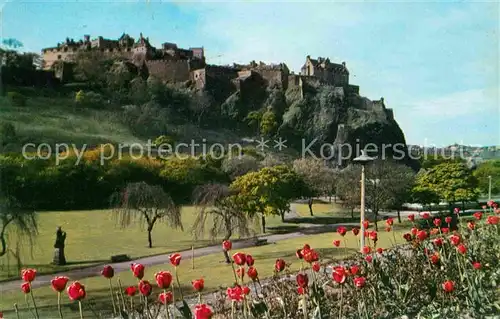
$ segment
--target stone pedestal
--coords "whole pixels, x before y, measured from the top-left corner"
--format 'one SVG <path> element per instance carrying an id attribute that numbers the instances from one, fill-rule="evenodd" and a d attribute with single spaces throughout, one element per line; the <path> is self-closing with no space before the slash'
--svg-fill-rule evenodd
<path id="1" fill-rule="evenodd" d="M 58 265 L 65 265 L 66 263 L 65 257 L 64 254 L 64 248 L 56 248 L 54 249 L 53 264 Z"/>

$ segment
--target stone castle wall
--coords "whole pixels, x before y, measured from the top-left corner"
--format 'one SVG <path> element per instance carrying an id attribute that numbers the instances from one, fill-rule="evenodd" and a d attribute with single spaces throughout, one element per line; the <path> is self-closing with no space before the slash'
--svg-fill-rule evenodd
<path id="1" fill-rule="evenodd" d="M 190 70 L 189 61 L 185 60 L 150 60 L 145 62 L 147 68 L 150 76 L 153 76 L 158 79 L 164 82 L 184 82 L 190 80 Z"/>

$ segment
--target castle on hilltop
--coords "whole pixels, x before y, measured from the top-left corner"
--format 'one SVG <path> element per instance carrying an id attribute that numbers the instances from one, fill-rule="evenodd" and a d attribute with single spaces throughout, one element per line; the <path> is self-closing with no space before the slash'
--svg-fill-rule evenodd
<path id="1" fill-rule="evenodd" d="M 231 86 L 236 90 L 262 82 L 271 87 L 277 86 L 286 89 L 290 87 L 302 87 L 303 81 L 334 86 L 347 94 L 359 94 L 359 86 L 349 84 L 349 72 L 344 61 L 340 64 L 333 63 L 327 58 L 320 57 L 313 59 L 308 55 L 299 75 L 291 72 L 285 63 L 273 64 L 252 61 L 247 65 L 236 64 L 223 66 L 206 64 L 203 46 L 186 49 L 180 48 L 174 43 L 164 42 L 160 48 L 156 48 L 150 44 L 148 37 L 144 37 L 142 32 L 137 40 L 125 33 L 115 40 L 107 39 L 100 36 L 92 40 L 89 35 L 84 35 L 83 39 L 76 41 L 68 38 L 63 42 L 54 47 L 44 48 L 42 54 L 44 69 L 49 70 L 56 70 L 56 75 L 64 82 L 70 79 L 64 79 L 64 75 L 73 73 L 57 71 L 60 64 L 67 68 L 71 68 L 78 53 L 88 51 L 100 52 L 112 58 L 121 58 L 147 70 L 148 76 L 152 76 L 166 83 L 190 82 L 196 88 L 200 90 L 214 88 L 222 82 Z"/>

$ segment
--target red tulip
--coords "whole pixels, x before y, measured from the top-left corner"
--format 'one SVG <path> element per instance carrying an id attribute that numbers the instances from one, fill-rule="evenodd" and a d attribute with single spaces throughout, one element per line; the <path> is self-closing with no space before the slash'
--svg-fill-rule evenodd
<path id="1" fill-rule="evenodd" d="M 200 292 L 204 289 L 204 279 L 200 278 L 202 279 L 199 279 L 192 281 L 192 285 L 195 291 Z"/>
<path id="2" fill-rule="evenodd" d="M 437 238 L 433 240 L 434 245 L 438 247 L 441 247 L 443 244 L 443 239 L 441 238 Z"/>
<path id="3" fill-rule="evenodd" d="M 487 219 L 486 223 L 490 225 L 497 225 L 499 222 L 499 217 L 497 216 L 488 216 Z"/>
<path id="4" fill-rule="evenodd" d="M 277 259 L 275 263 L 275 270 L 278 272 L 280 272 L 284 270 L 286 266 L 286 264 L 284 260 L 282 259 Z"/>
<path id="5" fill-rule="evenodd" d="M 412 227 L 410 231 L 413 236 L 417 236 L 416 235 L 418 231 L 419 230 L 415 227 Z"/>
<path id="6" fill-rule="evenodd" d="M 296 255 L 298 259 L 303 259 L 302 251 L 303 250 L 299 249 L 296 251 Z"/>
<path id="7" fill-rule="evenodd" d="M 51 280 L 51 285 L 54 291 L 55 290 L 57 292 L 61 292 L 65 290 L 69 278 L 64 276 L 58 276 Z"/>
<path id="8" fill-rule="evenodd" d="M 333 240 L 333 244 L 335 247 L 339 247 L 341 243 L 340 240 Z"/>
<path id="9" fill-rule="evenodd" d="M 467 225 L 468 229 L 473 230 L 475 229 L 475 224 L 472 220 L 471 222 L 468 222 Z"/>
<path id="10" fill-rule="evenodd" d="M 299 295 L 303 295 L 305 293 L 305 289 L 302 287 L 298 287 L 297 290 L 297 292 Z"/>
<path id="11" fill-rule="evenodd" d="M 436 217 L 433 221 L 433 223 L 436 227 L 440 227 L 441 223 L 442 223 L 441 219 L 437 218 Z"/>
<path id="12" fill-rule="evenodd" d="M 152 285 L 146 280 L 141 280 L 139 283 L 139 292 L 143 295 L 147 297 L 147 296 L 151 295 L 152 291 Z"/>
<path id="13" fill-rule="evenodd" d="M 313 249 L 310 249 L 305 252 L 303 252 L 303 257 L 306 262 L 311 263 L 319 260 L 319 256 L 317 252 Z"/>
<path id="14" fill-rule="evenodd" d="M 138 263 L 134 263 L 132 264 L 131 265 L 131 269 L 133 273 L 134 277 L 139 278 L 137 279 L 142 279 L 144 276 L 144 269 L 145 269 L 144 265 Z"/>
<path id="15" fill-rule="evenodd" d="M 194 316 L 195 318 L 193 319 L 208 319 L 212 318 L 213 314 L 213 313 L 210 307 L 205 304 L 199 304 L 195 306 Z"/>
<path id="16" fill-rule="evenodd" d="M 358 229 L 360 228 L 352 228 L 352 230 L 351 230 L 354 236 L 357 236 L 358 235 L 360 230 Z"/>
<path id="17" fill-rule="evenodd" d="M 444 282 L 443 281 L 442 287 L 445 292 L 449 293 L 453 291 L 454 289 L 455 283 L 452 281 L 448 280 Z"/>
<path id="18" fill-rule="evenodd" d="M 300 273 L 296 275 L 296 280 L 298 285 L 303 288 L 307 288 L 308 284 L 308 278 L 307 274 L 304 274 Z"/>
<path id="19" fill-rule="evenodd" d="M 173 278 L 172 274 L 168 271 L 160 271 L 154 275 L 155 277 L 156 282 L 159 288 L 166 289 L 168 289 L 170 286 L 172 282 Z"/>
<path id="20" fill-rule="evenodd" d="M 407 218 L 408 218 L 408 220 L 413 222 L 415 218 L 415 215 L 413 214 L 409 214 Z"/>
<path id="21" fill-rule="evenodd" d="M 445 234 L 449 233 L 449 228 L 443 227 L 442 229 L 441 227 L 441 231 L 444 235 Z"/>
<path id="22" fill-rule="evenodd" d="M 405 233 L 403 236 L 404 239 L 408 242 L 410 242 L 412 239 L 412 235 L 409 233 Z"/>
<path id="23" fill-rule="evenodd" d="M 236 271 L 237 277 L 239 278 L 243 278 L 245 273 L 245 270 L 244 265 L 243 267 L 239 267 Z"/>
<path id="24" fill-rule="evenodd" d="M 175 267 L 179 266 L 181 259 L 181 255 L 178 253 L 174 253 L 176 254 L 172 254 L 169 256 L 170 262 L 174 267 Z"/>
<path id="25" fill-rule="evenodd" d="M 421 212 L 421 217 L 426 220 L 430 218 L 431 216 L 429 212 L 423 212 L 422 214 Z"/>
<path id="26" fill-rule="evenodd" d="M 113 278 L 114 274 L 114 270 L 112 266 L 108 265 L 106 266 L 105 266 L 101 272 L 102 276 L 109 279 Z"/>
<path id="27" fill-rule="evenodd" d="M 26 282 L 21 285 L 21 290 L 26 294 L 30 293 L 31 289 L 30 284 L 29 282 Z"/>
<path id="28" fill-rule="evenodd" d="M 377 248 L 376 252 L 377 250 L 377 253 L 382 254 L 383 252 L 383 248 L 379 248 L 381 247 Z"/>
<path id="29" fill-rule="evenodd" d="M 243 298 L 243 292 L 241 287 L 240 286 L 236 286 L 233 288 L 227 288 L 227 290 L 226 292 L 229 299 L 233 301 L 241 301 Z"/>
<path id="30" fill-rule="evenodd" d="M 430 256 L 430 261 L 431 259 L 432 264 L 437 264 L 439 262 L 439 258 L 440 259 L 438 254 L 436 253 L 434 253 L 434 254 Z"/>
<path id="31" fill-rule="evenodd" d="M 347 231 L 347 229 L 343 226 L 341 226 L 337 228 L 337 232 L 342 236 L 346 236 L 345 235 Z"/>
<path id="32" fill-rule="evenodd" d="M 386 232 L 389 232 L 393 229 L 391 227 L 387 227 L 385 228 Z"/>
<path id="33" fill-rule="evenodd" d="M 365 230 L 368 229 L 369 225 L 369 221 L 368 220 L 364 220 L 363 222 L 363 226 Z"/>
<path id="34" fill-rule="evenodd" d="M 312 270 L 316 272 L 319 272 L 320 270 L 320 264 L 318 262 L 314 262 L 312 265 Z"/>
<path id="35" fill-rule="evenodd" d="M 125 289 L 125 294 L 126 294 L 130 297 L 136 296 L 135 295 L 137 292 L 137 288 L 134 286 L 130 286 Z"/>
<path id="36" fill-rule="evenodd" d="M 250 279 L 252 279 L 254 281 L 258 279 L 258 273 L 255 267 L 254 268 L 253 266 L 248 268 L 247 273 Z"/>
<path id="37" fill-rule="evenodd" d="M 463 244 L 459 244 L 457 247 L 457 251 L 462 254 L 465 254 L 467 251 L 467 247 Z"/>
<path id="38" fill-rule="evenodd" d="M 24 281 L 26 282 L 30 282 L 34 281 L 34 280 L 36 276 L 37 271 L 34 269 L 23 269 L 21 272 L 21 276 Z"/>
<path id="39" fill-rule="evenodd" d="M 357 288 L 361 288 L 365 286 L 366 282 L 366 279 L 363 277 L 358 277 L 353 279 L 354 284 Z"/>
<path id="40" fill-rule="evenodd" d="M 368 256 L 365 256 L 365 260 L 369 263 L 371 263 L 373 259 L 374 258 L 370 255 L 366 255 Z"/>
<path id="41" fill-rule="evenodd" d="M 340 266 L 333 268 L 332 277 L 334 281 L 340 284 L 342 284 L 345 282 L 346 278 L 346 269 L 343 267 Z"/>
<path id="42" fill-rule="evenodd" d="M 77 281 L 74 281 L 67 289 L 67 293 L 69 297 L 72 301 L 79 301 L 85 298 L 86 296 L 85 286 L 81 284 Z"/>
<path id="43" fill-rule="evenodd" d="M 371 248 L 369 246 L 365 246 L 362 248 L 362 252 L 365 254 L 367 254 L 371 253 Z"/>
<path id="44" fill-rule="evenodd" d="M 448 225 L 449 224 L 452 222 L 452 217 L 448 216 L 446 218 L 445 216 L 445 221 Z"/>
<path id="45" fill-rule="evenodd" d="M 163 292 L 159 294 L 158 299 L 159 302 L 164 305 L 172 303 L 173 299 L 173 295 L 172 292 L 168 291 L 169 292 Z"/>
<path id="46" fill-rule="evenodd" d="M 478 270 L 482 268 L 482 266 L 480 262 L 473 262 L 472 264 L 474 269 L 477 269 Z"/>
<path id="47" fill-rule="evenodd" d="M 251 294 L 250 293 L 250 288 L 246 286 L 245 285 L 242 289 L 242 293 L 245 295 Z"/>
<path id="48" fill-rule="evenodd" d="M 459 236 L 455 235 L 451 235 L 449 238 L 450 242 L 455 246 L 456 246 L 460 243 L 461 239 Z"/>
<path id="49" fill-rule="evenodd" d="M 457 206 L 455 209 L 454 207 L 454 212 L 455 214 L 459 214 L 460 212 L 460 210 Z"/>
<path id="50" fill-rule="evenodd" d="M 226 241 L 223 241 L 222 246 L 224 251 L 230 251 L 232 248 L 232 242 L 228 240 L 224 240 Z"/>
<path id="51" fill-rule="evenodd" d="M 435 235 L 439 233 L 439 228 L 435 228 L 431 229 L 429 233 L 431 234 L 429 235 Z"/>
<path id="52" fill-rule="evenodd" d="M 496 203 L 494 201 L 490 200 L 487 202 L 487 206 L 489 207 L 491 207 Z"/>
<path id="53" fill-rule="evenodd" d="M 386 221 L 386 225 L 388 226 L 392 226 L 393 224 L 393 218 L 388 218 Z"/>
<path id="54" fill-rule="evenodd" d="M 378 235 L 376 231 L 373 231 L 369 233 L 369 236 L 372 241 L 376 242 L 378 239 Z"/>
<path id="55" fill-rule="evenodd" d="M 488 206 L 486 205 L 482 205 L 482 209 L 484 210 L 488 208 Z"/>
<path id="56" fill-rule="evenodd" d="M 417 237 L 420 241 L 424 241 L 427 237 L 428 236 L 426 231 L 422 230 L 418 231 L 416 235 Z"/>
<path id="57" fill-rule="evenodd" d="M 472 215 L 474 216 L 476 220 L 481 220 L 482 218 L 483 213 L 481 212 L 477 212 Z"/>
<path id="58" fill-rule="evenodd" d="M 303 249 L 303 250 L 307 250 L 311 249 L 310 245 L 308 244 L 304 244 Z"/>
<path id="59" fill-rule="evenodd" d="M 246 262 L 248 266 L 253 266 L 255 261 L 254 258 L 250 255 L 246 255 Z"/>
<path id="60" fill-rule="evenodd" d="M 246 262 L 246 254 L 240 252 L 233 254 L 233 256 L 232 257 L 235 263 L 240 266 L 244 266 Z"/>
<path id="61" fill-rule="evenodd" d="M 359 267 L 356 265 L 352 265 L 349 269 L 349 271 L 350 275 L 351 275 L 355 276 L 359 271 Z"/>

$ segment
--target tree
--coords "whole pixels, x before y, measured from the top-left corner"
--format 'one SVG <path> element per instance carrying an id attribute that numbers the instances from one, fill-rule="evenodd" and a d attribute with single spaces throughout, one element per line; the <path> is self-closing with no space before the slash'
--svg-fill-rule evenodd
<path id="1" fill-rule="evenodd" d="M 400 221 L 399 211 L 401 206 L 406 198 L 407 192 L 412 188 L 412 172 L 410 168 L 404 165 L 391 160 L 378 160 L 368 167 L 366 177 L 366 205 L 371 211 L 375 215 L 375 219 L 378 220 L 379 212 L 381 209 L 388 208 L 396 204 L 398 205 L 398 216 Z M 376 230 L 378 230 L 378 225 L 375 224 Z"/>
<path id="2" fill-rule="evenodd" d="M 478 186 L 480 190 L 483 194 L 488 194 L 489 190 L 489 176 L 491 176 L 491 194 L 500 194 L 500 160 L 493 160 L 491 161 L 483 162 L 474 170 L 473 174 L 476 178 L 478 182 Z"/>
<path id="3" fill-rule="evenodd" d="M 152 230 L 157 221 L 165 221 L 170 227 L 183 229 L 181 219 L 180 208 L 174 202 L 170 196 L 158 185 L 150 185 L 144 182 L 130 183 L 120 192 L 114 195 L 112 201 L 115 207 L 114 211 L 119 221 L 120 225 L 124 228 L 138 222 L 141 226 L 146 225 L 148 234 L 148 247 L 152 249 Z"/>
<path id="4" fill-rule="evenodd" d="M 278 124 L 276 118 L 276 116 L 272 110 L 267 110 L 262 116 L 262 118 L 260 124 L 260 131 L 263 135 L 268 136 L 270 136 L 274 134 L 277 128 Z"/>
<path id="5" fill-rule="evenodd" d="M 313 216 L 312 201 L 312 197 L 315 196 L 325 195 L 331 191 L 334 177 L 334 170 L 326 166 L 323 160 L 314 158 L 301 158 L 303 159 L 298 159 L 293 162 L 293 169 L 305 182 L 311 192 L 310 194 L 309 205 L 310 215 Z"/>
<path id="6" fill-rule="evenodd" d="M 75 79 L 88 82 L 91 86 L 100 87 L 104 86 L 107 80 L 107 72 L 110 68 L 113 63 L 112 59 L 106 57 L 102 52 L 93 50 L 91 51 L 79 51 L 74 57 L 75 66 L 74 69 Z"/>
<path id="7" fill-rule="evenodd" d="M 284 215 L 289 209 L 290 201 L 294 198 L 300 197 L 306 190 L 305 182 L 291 169 L 288 166 L 282 165 L 271 167 L 266 167 L 256 172 L 251 172 L 237 178 L 230 186 L 231 189 L 238 192 L 237 200 L 241 208 L 252 217 L 257 214 L 261 215 L 262 229 L 265 233 L 265 215 L 280 215 L 284 221 Z"/>
<path id="8" fill-rule="evenodd" d="M 239 176 L 241 176 L 253 171 L 257 171 L 259 168 L 259 162 L 254 156 L 248 155 L 241 155 L 243 156 L 228 157 L 223 160 L 221 168 L 223 172 L 229 175 L 232 180 L 233 180 Z"/>
<path id="9" fill-rule="evenodd" d="M 30 246 L 32 246 L 34 237 L 38 234 L 36 215 L 35 211 L 21 206 L 17 200 L 3 196 L 0 200 L 0 245 L 1 243 L 0 257 L 6 254 L 8 250 L 7 235 L 7 231 L 9 226 L 13 227 L 13 230 L 18 232 L 18 234 L 25 237 L 29 240 Z"/>
<path id="10" fill-rule="evenodd" d="M 360 166 L 350 164 L 345 168 L 340 171 L 338 175 L 336 189 L 336 194 L 339 195 L 343 202 L 343 205 L 351 210 L 351 217 L 354 218 L 354 209 L 359 205 L 361 193 L 360 192 L 360 185 L 361 171 Z"/>
<path id="11" fill-rule="evenodd" d="M 430 194 L 435 193 L 440 199 L 449 203 L 451 209 L 452 204 L 458 202 L 464 203 L 465 201 L 476 200 L 479 194 L 477 179 L 473 176 L 471 171 L 466 166 L 464 163 L 450 162 L 438 164 L 423 172 L 418 174 L 416 182 L 415 189 L 417 192 Z"/>
<path id="12" fill-rule="evenodd" d="M 193 232 L 196 239 L 203 236 L 207 227 L 209 227 L 209 235 L 212 240 L 222 237 L 224 240 L 228 240 L 236 233 L 240 236 L 248 237 L 253 233 L 250 225 L 253 219 L 249 214 L 241 210 L 236 199 L 237 193 L 229 189 L 228 186 L 220 184 L 206 184 L 198 187 L 194 193 L 194 202 L 197 207 L 200 207 L 198 214 L 193 225 Z M 224 256 L 227 263 L 231 262 L 227 251 L 224 251 Z"/>

